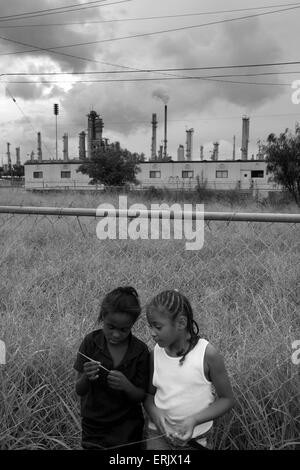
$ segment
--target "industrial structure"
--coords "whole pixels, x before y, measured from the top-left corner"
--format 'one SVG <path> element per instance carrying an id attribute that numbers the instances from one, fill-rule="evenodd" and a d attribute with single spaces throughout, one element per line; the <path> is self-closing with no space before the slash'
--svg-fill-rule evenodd
<path id="1" fill-rule="evenodd" d="M 267 163 L 263 160 L 244 160 L 190 161 L 147 161 L 139 164 L 139 172 L 137 176 L 140 188 L 146 188 L 151 186 L 172 189 L 193 189 L 200 185 L 206 189 L 223 190 L 231 190 L 235 189 L 251 191 L 271 191 L 279 188 L 270 181 L 270 177 L 267 173 Z M 92 190 L 98 187 L 89 184 L 90 178 L 86 175 L 76 171 L 82 163 L 78 160 L 71 160 L 67 162 L 54 160 L 41 163 L 34 161 L 25 162 L 25 189 L 87 189 Z"/>
<path id="2" fill-rule="evenodd" d="M 204 158 L 204 147 L 202 144 L 200 147 L 200 160 L 202 161 Z"/>
<path id="3" fill-rule="evenodd" d="M 68 135 L 66 132 L 63 136 L 63 159 L 64 161 L 68 161 L 69 160 L 68 145 Z"/>
<path id="4" fill-rule="evenodd" d="M 249 134 L 249 118 L 245 116 L 244 116 L 242 120 L 243 123 L 242 128 L 242 140 L 241 155 L 241 159 L 243 160 L 247 160 L 248 158 L 248 154 Z"/>
<path id="5" fill-rule="evenodd" d="M 184 161 L 184 146 L 181 144 L 180 144 L 177 151 L 177 160 L 180 161 Z"/>
<path id="6" fill-rule="evenodd" d="M 87 116 L 88 118 L 88 160 L 92 157 L 93 152 L 100 148 L 103 142 L 102 134 L 104 125 L 103 126 L 103 121 L 100 117 L 96 112 L 92 110 Z"/>
<path id="7" fill-rule="evenodd" d="M 16 147 L 16 165 L 19 166 L 21 165 L 20 158 L 20 147 Z"/>
<path id="8" fill-rule="evenodd" d="M 41 134 L 39 131 L 37 134 L 37 153 L 38 161 L 41 162 L 42 162 L 42 147 L 41 138 Z"/>
<path id="9" fill-rule="evenodd" d="M 168 155 L 167 150 L 167 106 L 165 103 L 164 110 L 164 143 L 163 158 L 166 159 Z"/>
<path id="10" fill-rule="evenodd" d="M 208 189 L 221 190 L 237 189 L 251 191 L 279 190 L 267 174 L 267 165 L 261 151 L 257 160 L 248 160 L 249 124 L 249 118 L 244 116 L 242 122 L 242 136 L 241 159 L 236 160 L 235 149 L 235 135 L 233 139 L 232 160 L 219 160 L 219 141 L 214 141 L 212 154 L 209 160 L 205 160 L 204 145 L 200 145 L 200 160 L 193 160 L 193 140 L 194 128 L 186 129 L 186 147 L 179 143 L 176 162 L 168 155 L 167 142 L 167 104 L 164 108 L 164 136 L 157 152 L 157 128 L 158 124 L 156 112 L 152 114 L 152 120 L 151 155 L 149 160 L 139 164 L 139 171 L 137 175 L 140 188 L 146 188 L 150 186 L 165 187 L 170 189 L 179 188 L 193 189 L 200 185 Z M 63 160 L 42 160 L 41 132 L 38 132 L 37 159 L 32 151 L 30 160 L 25 163 L 25 189 L 96 189 L 94 185 L 89 185 L 89 176 L 76 171 L 83 161 L 90 159 L 96 150 L 101 147 L 112 146 L 119 148 L 119 143 L 110 144 L 107 138 L 103 137 L 103 121 L 96 111 L 92 110 L 87 116 L 88 120 L 87 133 L 83 131 L 79 133 L 79 150 L 77 158 L 69 158 L 68 139 L 67 132 L 63 137 Z M 8 160 L 11 164 L 9 142 L 7 148 Z M 19 149 L 17 153 L 19 160 Z"/>
<path id="11" fill-rule="evenodd" d="M 152 113 L 152 123 L 151 121 L 152 127 L 152 133 L 151 152 L 151 160 L 156 160 L 157 158 L 157 148 L 156 150 L 157 144 L 157 138 L 156 134 L 157 128 L 157 116 L 155 112 L 153 115 Z"/>
<path id="12" fill-rule="evenodd" d="M 187 161 L 191 161 L 192 160 L 193 150 L 193 137 L 194 129 L 192 128 L 187 130 L 186 131 L 186 159 Z"/>
<path id="13" fill-rule="evenodd" d="M 213 144 L 212 159 L 213 161 L 217 161 L 219 157 L 219 142 L 214 142 Z"/>
<path id="14" fill-rule="evenodd" d="M 86 134 L 83 130 L 79 135 L 79 160 L 85 160 L 86 158 Z"/>

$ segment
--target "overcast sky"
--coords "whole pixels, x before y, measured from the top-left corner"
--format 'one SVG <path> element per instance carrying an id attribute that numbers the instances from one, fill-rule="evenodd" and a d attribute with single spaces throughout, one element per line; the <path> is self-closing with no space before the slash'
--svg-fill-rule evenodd
<path id="1" fill-rule="evenodd" d="M 220 142 L 219 159 L 232 159 L 232 139 L 236 135 L 236 158 L 240 157 L 242 118 L 246 113 L 250 118 L 249 157 L 257 152 L 257 140 L 265 140 L 270 132 L 280 133 L 288 127 L 293 129 L 300 115 L 300 106 L 292 103 L 292 82 L 300 79 L 300 64 L 244 68 L 218 68 L 206 70 L 177 70 L 186 68 L 290 62 L 299 60 L 299 33 L 300 3 L 283 0 L 225 0 L 132 0 L 128 1 L 110 0 L 99 2 L 68 0 L 12 0 L 1 1 L 0 24 L 1 83 L 0 88 L 0 149 L 2 160 L 6 163 L 6 143 L 10 141 L 12 160 L 15 164 L 15 148 L 20 146 L 23 163 L 32 150 L 36 152 L 38 131 L 42 133 L 43 159 L 55 157 L 55 119 L 52 105 L 57 102 L 61 108 L 58 118 L 58 154 L 62 159 L 62 135 L 66 132 L 69 136 L 69 157 L 78 159 L 78 133 L 87 128 L 87 115 L 92 108 L 99 113 L 104 122 L 104 136 L 119 143 L 131 151 L 143 152 L 150 158 L 152 113 L 158 113 L 157 145 L 163 141 L 164 102 L 158 96 L 168 99 L 168 152 L 176 161 L 178 145 L 186 143 L 186 129 L 194 128 L 193 160 L 200 159 L 200 145 L 204 145 L 204 158 L 210 159 L 214 140 Z M 87 72 L 122 72 L 126 73 L 59 75 L 11 75 L 20 73 Z M 53 8 L 81 5 L 89 8 L 52 15 Z M 30 18 L 8 19 L 7 16 L 38 11 Z M 144 73 L 138 71 L 146 69 L 178 69 L 172 71 Z M 257 14 L 262 15 L 234 21 L 222 21 Z M 123 80 L 131 81 L 95 82 L 95 80 Z M 248 74 L 247 76 L 223 77 L 219 76 Z M 152 18 L 172 15 L 177 17 L 170 18 Z M 153 79 L 145 81 L 132 81 L 140 78 Z M 263 72 L 269 75 L 248 76 Z M 267 14 L 285 8 L 290 10 Z M 243 11 L 223 11 L 248 8 Z M 202 80 L 206 76 L 215 76 L 208 80 Z M 172 29 L 177 31 L 158 32 Z"/>

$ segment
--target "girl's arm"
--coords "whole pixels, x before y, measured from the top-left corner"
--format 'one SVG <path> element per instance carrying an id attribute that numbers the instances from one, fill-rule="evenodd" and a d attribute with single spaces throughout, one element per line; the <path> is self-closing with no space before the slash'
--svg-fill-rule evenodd
<path id="1" fill-rule="evenodd" d="M 204 362 L 207 366 L 210 380 L 214 386 L 217 395 L 217 399 L 205 409 L 199 413 L 195 415 L 195 424 L 199 424 L 218 418 L 224 414 L 234 406 L 235 402 L 230 381 L 226 369 L 222 355 L 210 344 L 208 344 L 205 353 Z"/>
<path id="2" fill-rule="evenodd" d="M 153 351 L 151 351 L 150 354 L 149 378 L 148 390 L 143 404 L 146 411 L 152 420 L 154 420 L 154 416 L 153 416 L 156 407 L 154 403 L 154 397 L 156 390 L 156 389 L 153 385 L 153 378 L 154 364 L 154 360 Z"/>
<path id="3" fill-rule="evenodd" d="M 89 381 L 85 373 L 79 373 L 78 372 L 77 377 L 75 388 L 77 395 L 82 396 L 86 395 L 88 393 L 89 387 Z"/>
<path id="4" fill-rule="evenodd" d="M 154 396 L 156 392 L 156 387 L 154 387 L 153 382 L 154 358 L 153 351 L 151 351 L 150 356 L 150 370 L 148 390 L 146 397 L 143 404 L 146 411 L 150 418 L 154 423 L 159 430 L 163 433 L 167 433 L 165 426 L 165 419 L 163 413 L 156 406 L 154 400 Z"/>
<path id="5" fill-rule="evenodd" d="M 99 376 L 99 365 L 95 362 L 85 362 L 83 365 L 83 372 L 78 372 L 75 388 L 76 392 L 79 396 L 82 396 L 87 394 L 89 390 L 89 382 L 91 382 L 97 380 Z"/>

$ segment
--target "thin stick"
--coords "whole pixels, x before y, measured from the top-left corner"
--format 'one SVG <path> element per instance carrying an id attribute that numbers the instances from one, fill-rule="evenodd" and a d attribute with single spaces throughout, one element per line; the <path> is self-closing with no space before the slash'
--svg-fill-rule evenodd
<path id="1" fill-rule="evenodd" d="M 84 357 L 90 361 L 98 364 L 100 368 L 104 369 L 105 371 L 110 372 L 108 369 L 103 366 L 102 366 L 100 362 L 93 359 L 87 356 L 79 351 L 78 350 L 78 354 L 82 355 Z"/>

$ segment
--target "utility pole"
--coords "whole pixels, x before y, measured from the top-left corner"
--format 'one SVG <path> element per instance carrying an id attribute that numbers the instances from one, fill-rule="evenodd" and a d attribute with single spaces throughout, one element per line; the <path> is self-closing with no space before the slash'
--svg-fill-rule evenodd
<path id="1" fill-rule="evenodd" d="M 58 160 L 58 155 L 57 138 L 57 116 L 59 113 L 59 106 L 56 102 L 54 105 L 54 114 L 56 117 L 56 160 Z"/>

